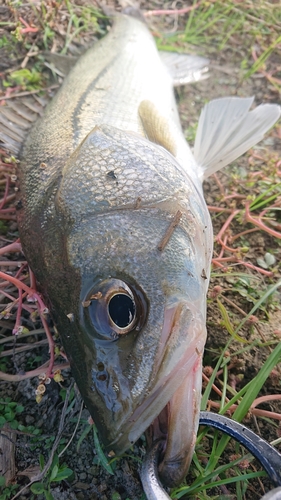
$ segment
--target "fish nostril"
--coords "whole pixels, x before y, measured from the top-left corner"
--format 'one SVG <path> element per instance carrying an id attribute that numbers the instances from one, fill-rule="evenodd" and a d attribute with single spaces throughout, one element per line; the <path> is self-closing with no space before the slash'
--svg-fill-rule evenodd
<path id="1" fill-rule="evenodd" d="M 120 328 L 126 328 L 134 321 L 136 313 L 136 309 L 134 301 L 131 297 L 123 293 L 119 293 L 112 296 L 108 305 L 108 310 L 110 317 L 114 324 Z"/>
<path id="2" fill-rule="evenodd" d="M 96 376 L 97 380 L 102 381 L 106 381 L 108 377 L 107 372 L 103 363 L 102 362 L 98 362 L 97 365 L 98 372 Z"/>

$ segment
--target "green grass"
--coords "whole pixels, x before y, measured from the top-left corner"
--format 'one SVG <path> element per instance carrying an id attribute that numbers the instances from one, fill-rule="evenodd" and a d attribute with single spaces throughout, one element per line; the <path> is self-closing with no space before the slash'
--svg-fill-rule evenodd
<path id="1" fill-rule="evenodd" d="M 196 50 L 203 54 L 217 54 L 228 49 L 232 54 L 232 60 L 240 61 L 240 66 L 244 73 L 243 77 L 247 79 L 264 67 L 267 61 L 274 53 L 280 57 L 281 51 L 281 39 L 280 35 L 281 25 L 281 9 L 279 4 L 262 0 L 256 2 L 249 0 L 242 2 L 215 0 L 217 1 L 204 1 L 196 8 L 190 12 L 185 28 L 173 33 L 167 34 L 158 38 L 157 42 L 159 50 L 180 51 Z M 258 58 L 254 62 L 252 56 L 252 48 L 258 46 Z M 243 36 L 243 46 L 241 51 L 241 36 Z M 275 84 L 277 89 L 280 88 L 280 84 Z M 192 4 L 197 5 L 196 0 Z"/>

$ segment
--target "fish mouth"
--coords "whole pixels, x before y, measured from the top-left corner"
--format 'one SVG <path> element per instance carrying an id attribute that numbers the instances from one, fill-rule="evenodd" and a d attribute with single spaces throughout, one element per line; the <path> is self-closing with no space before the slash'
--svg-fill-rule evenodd
<path id="1" fill-rule="evenodd" d="M 181 301 L 165 307 L 163 327 L 157 355 L 151 380 L 156 380 L 145 398 L 126 421 L 125 429 L 108 447 L 120 451 L 128 447 L 128 441 L 133 444 L 144 431 L 148 429 L 148 440 L 149 444 L 160 438 L 165 438 L 164 455 L 159 467 L 160 477 L 165 484 L 170 487 L 179 484 L 187 472 L 193 453 L 198 428 L 201 392 L 202 370 L 202 357 L 206 336 L 205 320 L 197 304 Z"/>

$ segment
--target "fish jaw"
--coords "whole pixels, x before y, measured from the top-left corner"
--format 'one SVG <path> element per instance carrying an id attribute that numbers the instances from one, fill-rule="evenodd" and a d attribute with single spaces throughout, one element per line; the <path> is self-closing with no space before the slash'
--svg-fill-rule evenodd
<path id="1" fill-rule="evenodd" d="M 186 475 L 191 462 L 195 446 L 199 420 L 200 405 L 202 378 L 202 356 L 199 355 L 192 368 L 178 389 L 174 394 L 168 404 L 168 428 L 163 459 L 159 467 L 159 473 L 162 483 L 170 487 L 173 487 L 181 483 Z"/>

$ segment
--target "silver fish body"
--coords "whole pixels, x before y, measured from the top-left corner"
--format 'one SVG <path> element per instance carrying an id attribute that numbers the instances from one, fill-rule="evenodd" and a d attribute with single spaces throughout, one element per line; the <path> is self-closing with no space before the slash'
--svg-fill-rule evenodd
<path id="1" fill-rule="evenodd" d="M 107 36 L 81 57 L 65 80 L 61 88 L 31 132 L 22 150 L 18 212 L 20 235 L 26 257 L 40 283 L 61 337 L 79 389 L 108 449 L 121 454 L 153 423 L 154 437 L 166 437 L 165 453 L 160 469 L 165 482 L 170 485 L 181 481 L 189 465 L 194 447 L 198 423 L 201 382 L 201 363 L 206 335 L 206 299 L 212 251 L 212 230 L 209 214 L 202 193 L 200 171 L 183 135 L 173 93 L 173 82 L 159 56 L 152 37 L 145 25 L 132 17 L 120 16 Z"/>

